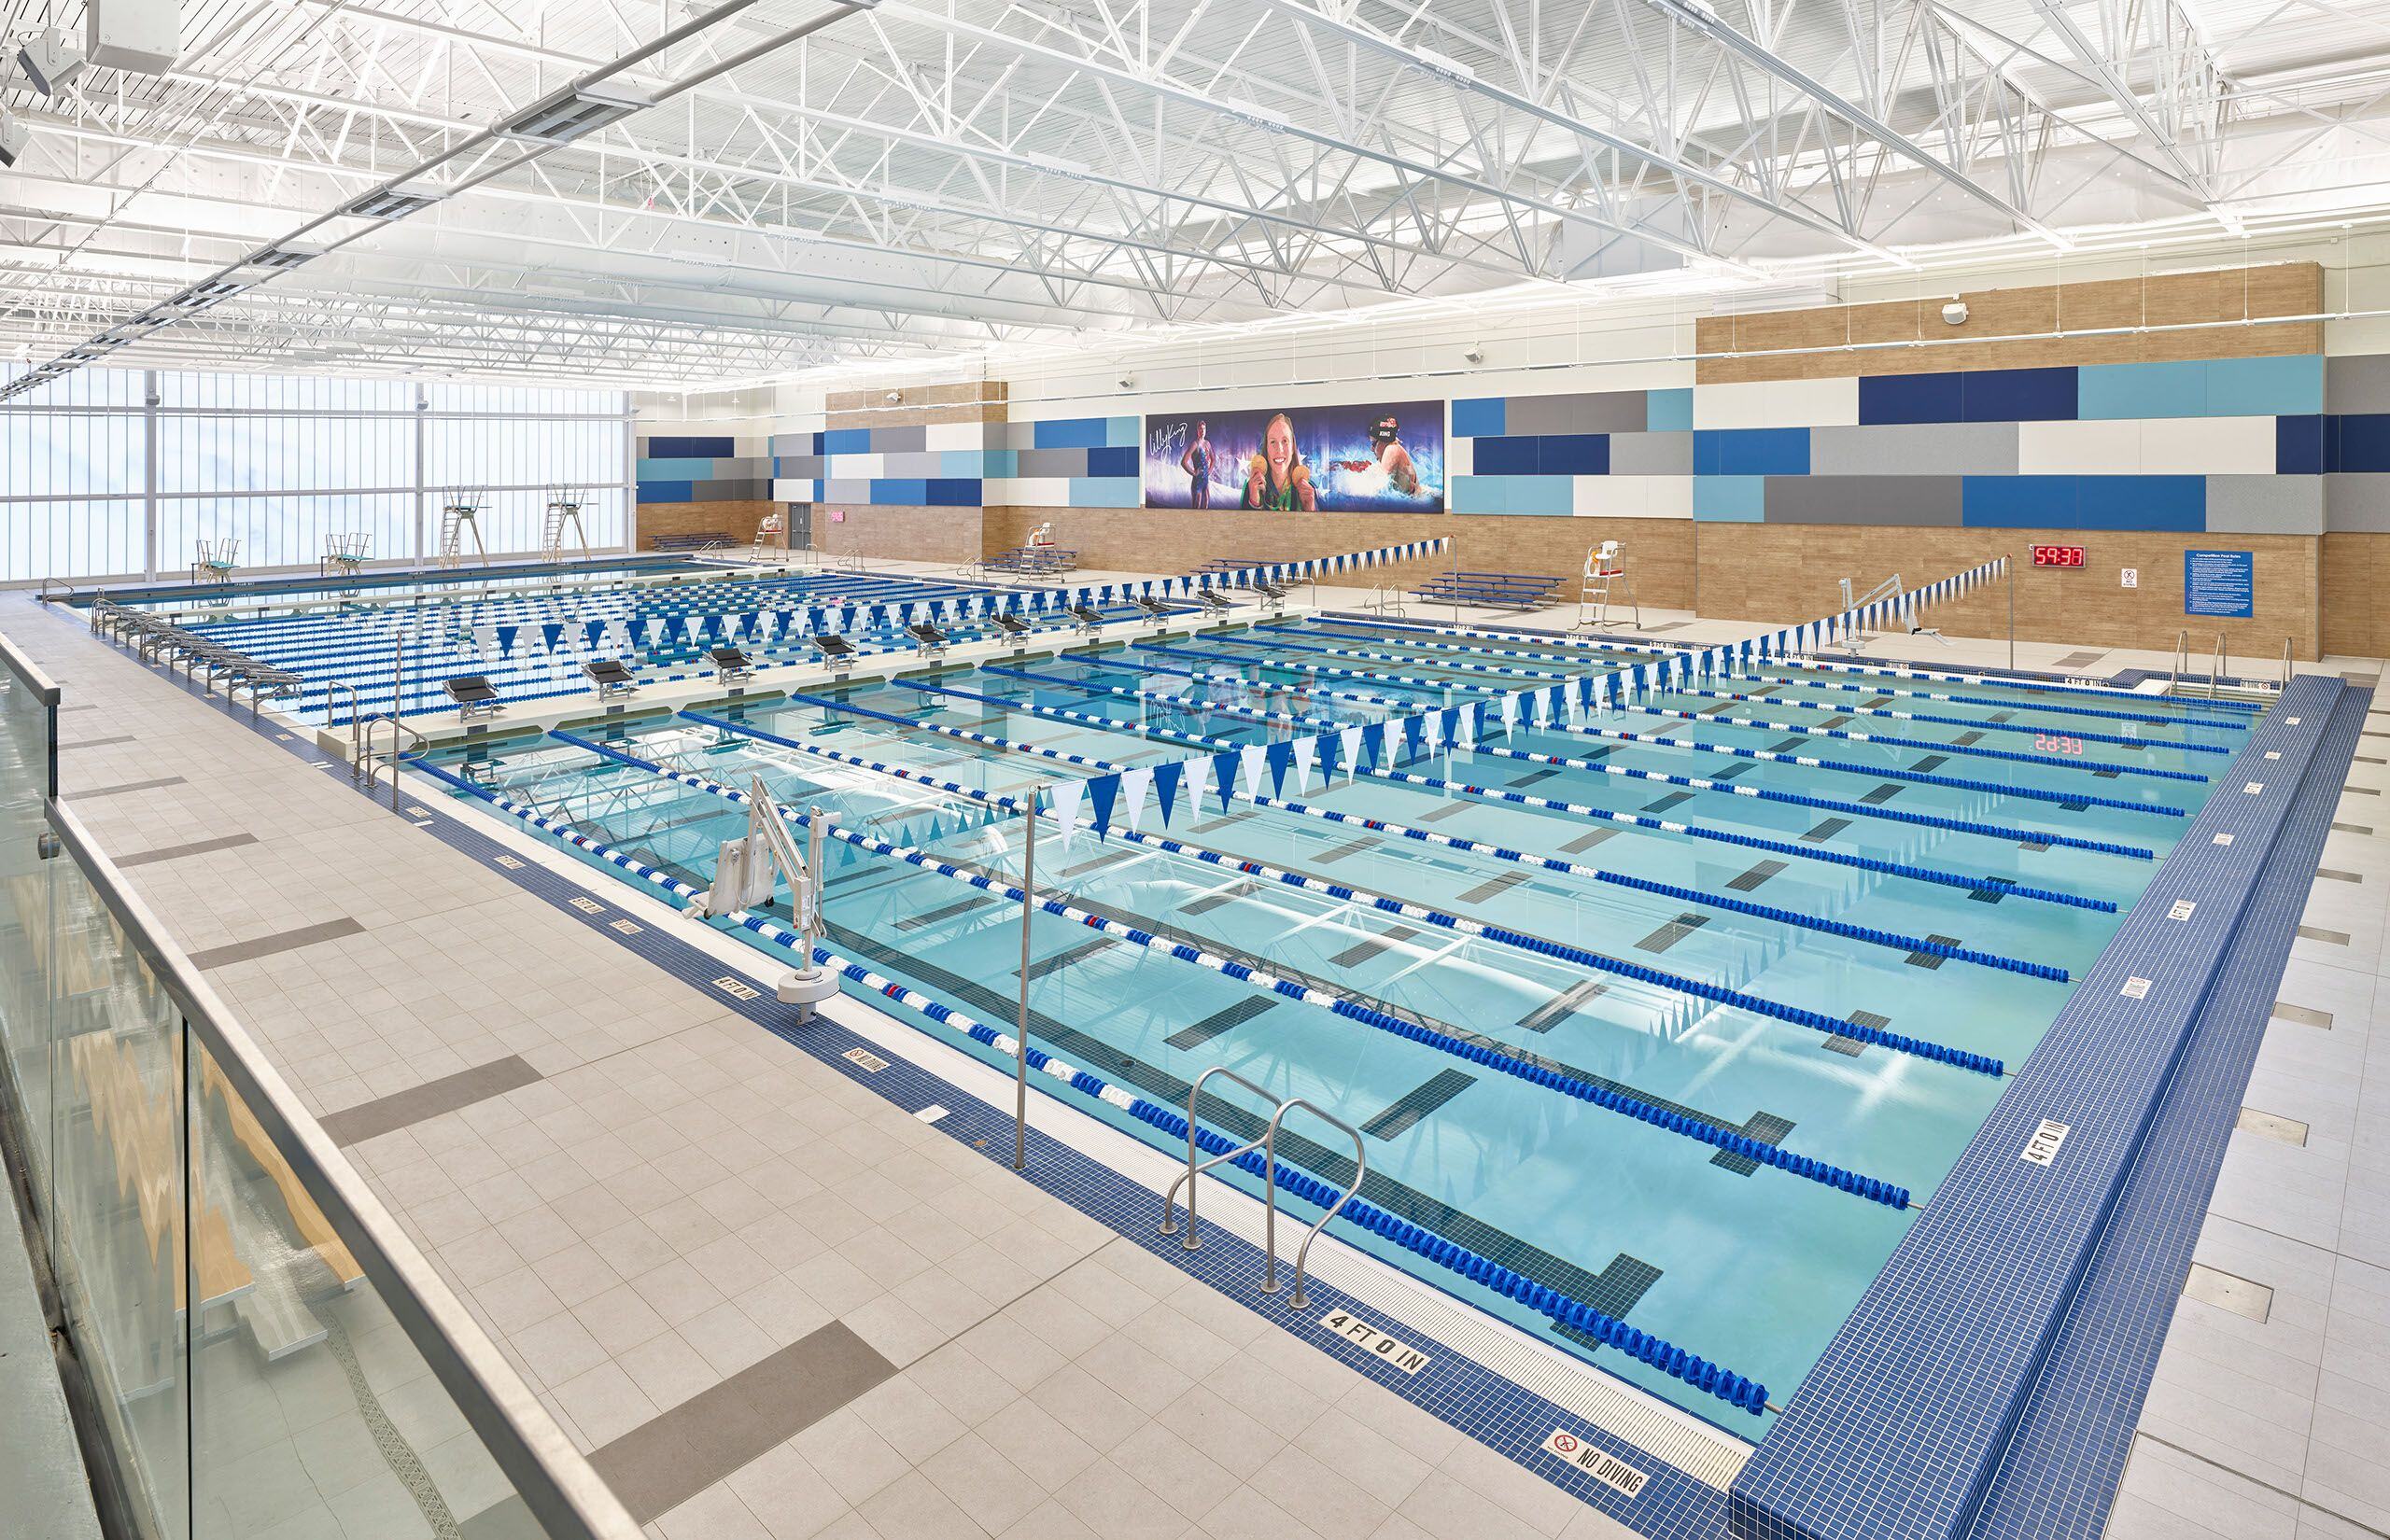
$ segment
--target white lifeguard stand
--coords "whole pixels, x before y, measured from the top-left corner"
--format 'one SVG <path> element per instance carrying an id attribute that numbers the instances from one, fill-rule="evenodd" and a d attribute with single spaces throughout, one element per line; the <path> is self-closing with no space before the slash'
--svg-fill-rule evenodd
<path id="1" fill-rule="evenodd" d="M 785 524 L 785 516 L 780 509 L 776 508 L 759 519 L 751 560 L 758 564 L 778 559 L 788 554 L 781 538 Z"/>
<path id="2" fill-rule="evenodd" d="M 565 554 L 568 535 L 578 547 L 581 556 L 585 559 L 592 554 L 583 518 L 587 494 L 585 489 L 574 487 L 559 487 L 549 489 L 546 499 L 541 551 L 542 558 L 549 561 L 561 561 Z"/>
<path id="3" fill-rule="evenodd" d="M 478 522 L 478 515 L 485 506 L 481 499 L 461 488 L 456 488 L 444 498 L 438 565 L 443 567 L 452 567 L 462 564 L 468 539 L 473 554 L 485 565 L 489 559 Z"/>
<path id="4" fill-rule="evenodd" d="M 1631 575 L 1625 571 L 1620 543 L 1612 539 L 1589 548 L 1582 573 L 1579 614 L 1572 629 L 1595 630 L 1630 623 L 1611 617 L 1616 586 L 1624 582 L 1635 626 L 1640 627 L 1641 618 Z"/>

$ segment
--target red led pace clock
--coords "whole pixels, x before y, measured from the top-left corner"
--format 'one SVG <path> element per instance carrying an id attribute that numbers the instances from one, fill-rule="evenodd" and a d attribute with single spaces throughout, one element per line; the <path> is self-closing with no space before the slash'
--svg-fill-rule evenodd
<path id="1" fill-rule="evenodd" d="M 2057 567 L 2082 568 L 2086 564 L 2086 550 L 2083 546 L 2034 545 L 2032 549 L 2033 566 L 2037 567 Z"/>

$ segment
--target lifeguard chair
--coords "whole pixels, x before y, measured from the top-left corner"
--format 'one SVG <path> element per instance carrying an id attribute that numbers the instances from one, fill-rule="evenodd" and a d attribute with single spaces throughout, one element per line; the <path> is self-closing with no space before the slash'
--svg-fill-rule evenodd
<path id="1" fill-rule="evenodd" d="M 1623 581 L 1626 590 L 1626 601 L 1633 613 L 1632 624 L 1639 629 L 1642 622 L 1631 575 L 1624 570 L 1620 543 L 1613 539 L 1589 548 L 1582 571 L 1579 616 L 1571 629 L 1594 630 L 1630 623 L 1610 615 L 1616 588 Z"/>

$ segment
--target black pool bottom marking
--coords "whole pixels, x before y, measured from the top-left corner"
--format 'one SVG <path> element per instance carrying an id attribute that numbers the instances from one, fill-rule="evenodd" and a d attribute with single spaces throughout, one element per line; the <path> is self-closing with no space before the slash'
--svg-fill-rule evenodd
<path id="1" fill-rule="evenodd" d="M 1395 945 L 1416 938 L 1421 932 L 1398 925 L 1378 936 L 1372 936 L 1336 955 L 1329 959 L 1332 965 L 1343 968 L 1354 967 L 1373 958 Z"/>
<path id="2" fill-rule="evenodd" d="M 1058 875 L 1064 879 L 1072 878 L 1118 863 L 1143 852 L 1143 847 L 1117 847 L 1084 861 L 1061 869 Z"/>
<path id="3" fill-rule="evenodd" d="M 1361 1180 L 1360 1192 L 1366 1200 L 1608 1314 L 1623 1319 L 1662 1273 L 1658 1268 L 1621 1252 L 1599 1274 L 1555 1255 L 1373 1169 Z M 904 976 L 1005 1029 L 1015 1023 L 1018 1002 L 933 962 L 896 951 L 834 921 L 824 925 L 831 945 L 893 976 Z M 1192 1084 L 1032 1008 L 1031 1032 L 1081 1067 L 1113 1079 L 1160 1105 L 1185 1112 Z M 1341 1187 L 1352 1181 L 1353 1157 L 1290 1127 L 1280 1131 L 1279 1146 L 1287 1160 Z M 1208 1093 L 1196 1104 L 1200 1120 L 1240 1141 L 1258 1138 L 1266 1129 L 1267 1118 Z M 1673 1109 L 1707 1124 L 1716 1121 L 1690 1109 Z M 1628 1094 L 1644 1095 L 1616 1083 L 1600 1082 Z M 1265 1009 L 1278 1001 L 1256 998 Z"/>
<path id="4" fill-rule="evenodd" d="M 1865 1051 L 1866 1044 L 1858 1040 L 1837 1033 L 1826 1039 L 1824 1045 L 1827 1049 L 1854 1057 L 1859 1057 Z M 1871 1011 L 1854 1010 L 1849 1014 L 1849 1019 L 1857 1025 L 1881 1032 L 1891 1026 L 1891 1018 Z"/>
<path id="5" fill-rule="evenodd" d="M 1496 897 L 1528 880 L 1527 873 L 1512 870 L 1501 873 L 1487 881 L 1456 895 L 1455 902 L 1463 904 L 1474 904 Z"/>
<path id="6" fill-rule="evenodd" d="M 1260 996 L 1240 1001 L 1175 1032 L 1165 1039 L 1166 1045 L 1174 1049 L 1190 1050 L 1201 1047 L 1214 1039 L 1272 1009 L 1277 1002 Z"/>
<path id="7" fill-rule="evenodd" d="M 1816 730 L 1821 731 L 1838 729 L 1846 726 L 1856 719 L 1848 715 L 1835 715 L 1817 724 Z"/>
<path id="8" fill-rule="evenodd" d="M 1986 880 L 1994 886 L 1977 889 L 1967 894 L 1970 901 L 1997 905 L 2006 896 L 2004 889 L 2015 885 L 2013 879 L 1994 875 Z"/>
<path id="9" fill-rule="evenodd" d="M 1475 1077 L 1455 1070 L 1447 1068 L 1361 1124 L 1362 1133 L 1382 1141 L 1398 1138 L 1476 1083 Z"/>
<path id="10" fill-rule="evenodd" d="M 1779 1144 L 1794 1127 L 1793 1123 L 1770 1113 L 1755 1113 L 1746 1131 L 1754 1139 L 1769 1144 Z M 1722 1150 L 1712 1155 L 1710 1164 L 1745 1177 L 1759 1169 L 1759 1163 L 1748 1156 Z"/>
<path id="11" fill-rule="evenodd" d="M 1947 959 L 1939 954 L 1919 952 L 1910 952 L 1905 959 L 1910 965 L 1936 972 Z M 1928 940 L 1947 946 L 1961 945 L 1960 938 L 1935 933 L 1929 935 Z"/>
<path id="12" fill-rule="evenodd" d="M 1863 708 L 1869 709 L 1878 708 L 1891 704 L 1897 697 L 1888 694 L 1881 694 L 1863 704 Z"/>
<path id="13" fill-rule="evenodd" d="M 1616 835 L 1620 831 L 1614 828 L 1598 828 L 1561 845 L 1559 848 L 1566 854 L 1580 854 Z"/>
<path id="14" fill-rule="evenodd" d="M 1179 906 L 1179 913 L 1184 916 L 1199 916 L 1228 903 L 1259 891 L 1259 887 L 1252 882 L 1241 880 L 1226 888 L 1189 901 Z"/>
<path id="15" fill-rule="evenodd" d="M 1647 813 L 1658 813 L 1666 811 L 1684 802 L 1691 800 L 1692 792 L 1679 791 L 1670 792 L 1645 805 L 1640 811 Z"/>
<path id="16" fill-rule="evenodd" d="M 1871 805 L 1881 805 L 1899 794 L 1904 788 L 1896 783 L 1888 782 L 1880 784 L 1857 800 Z"/>
<path id="17" fill-rule="evenodd" d="M 1508 786 L 1514 790 L 1522 790 L 1539 783 L 1558 774 L 1556 770 L 1548 768 L 1532 771 L 1523 776 L 1513 778 L 1507 782 Z"/>
<path id="18" fill-rule="evenodd" d="M 1708 923 L 1709 917 L 1688 912 L 1683 913 L 1636 943 L 1636 948 L 1656 954 L 1666 953 L 1672 946 Z"/>
<path id="19" fill-rule="evenodd" d="M 1727 882 L 1726 886 L 1735 890 L 1747 892 L 1754 890 L 1774 876 L 1788 869 L 1788 863 L 1771 859 L 1764 860 Z"/>
<path id="20" fill-rule="evenodd" d="M 1378 843 L 1373 837 L 1363 836 L 1312 857 L 1315 864 L 1332 864 L 1376 847 Z"/>
<path id="21" fill-rule="evenodd" d="M 986 907 L 1005 902 L 996 895 L 983 894 L 963 899 L 909 917 L 898 919 L 894 922 L 897 929 L 908 931 L 923 930 Z"/>
<path id="22" fill-rule="evenodd" d="M 1958 735 L 1951 741 L 1954 747 L 1969 747 L 1979 741 L 1985 735 L 1978 732 L 1971 730 Z"/>
<path id="23" fill-rule="evenodd" d="M 1808 740 L 1806 735 L 1793 735 L 1786 738 L 1771 746 L 1767 752 L 1780 754 L 1795 752 L 1807 746 Z"/>
<path id="24" fill-rule="evenodd" d="M 1851 820 L 1840 818 L 1830 818 L 1819 823 L 1800 836 L 1804 842 L 1821 843 L 1849 827 Z"/>
<path id="25" fill-rule="evenodd" d="M 1099 936 L 1032 963 L 1027 975 L 1033 984 L 1119 944 L 1117 937 Z M 1019 975 L 1019 970 L 1014 970 L 1015 976 Z"/>
<path id="26" fill-rule="evenodd" d="M 1912 773 L 1931 773 L 1948 762 L 1948 756 L 1938 754 L 1931 754 L 1908 767 Z"/>
<path id="27" fill-rule="evenodd" d="M 1707 777 L 1711 780 L 1721 782 L 1730 781 L 1747 773 L 1755 767 L 1751 762 L 1739 762 L 1731 767 Z"/>
<path id="28" fill-rule="evenodd" d="M 1555 1025 L 1606 992 L 1610 987 L 1605 979 L 1589 978 L 1579 981 L 1521 1017 L 1516 1025 L 1525 1029 L 1540 1033 L 1549 1031 Z"/>
<path id="29" fill-rule="evenodd" d="M 1419 816 L 1416 821 L 1420 823 L 1435 822 L 1456 815 L 1468 809 L 1474 805 L 1465 800 L 1456 799 Z"/>

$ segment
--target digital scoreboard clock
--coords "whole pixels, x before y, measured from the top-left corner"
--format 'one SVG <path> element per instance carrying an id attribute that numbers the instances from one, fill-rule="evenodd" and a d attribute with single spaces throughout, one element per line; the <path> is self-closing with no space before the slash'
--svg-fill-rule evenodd
<path id="1" fill-rule="evenodd" d="M 2062 567 L 2080 568 L 2086 565 L 2086 550 L 2083 546 L 2034 545 L 2032 549 L 2033 566 L 2037 567 Z"/>

